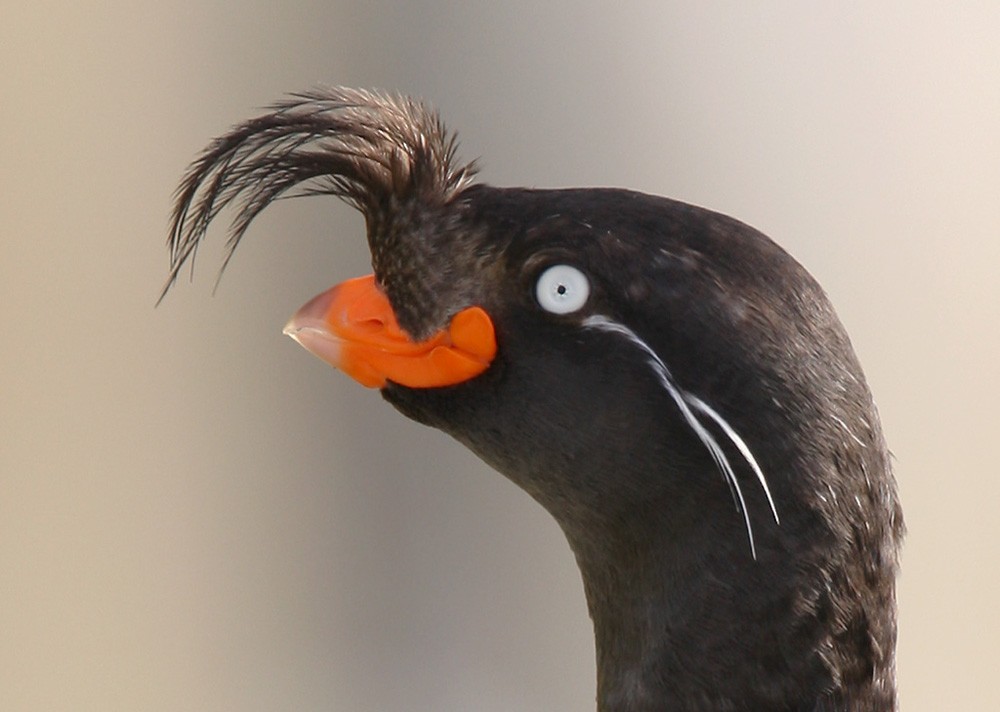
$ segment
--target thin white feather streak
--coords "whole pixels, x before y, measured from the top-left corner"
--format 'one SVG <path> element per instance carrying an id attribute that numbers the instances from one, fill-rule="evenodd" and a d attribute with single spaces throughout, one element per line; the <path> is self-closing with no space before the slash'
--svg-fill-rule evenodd
<path id="1" fill-rule="evenodd" d="M 709 452 L 718 467 L 735 492 L 747 531 L 752 558 L 756 560 L 756 547 L 748 510 L 741 488 L 727 457 L 712 434 L 704 427 L 691 410 L 686 399 L 689 395 L 676 386 L 664 361 L 637 334 L 627 327 L 602 315 L 594 315 L 584 319 L 583 326 L 620 335 L 639 348 L 649 357 L 649 363 L 661 384 L 675 402 L 685 420 L 695 433 Z M 733 430 L 728 427 L 727 436 Z M 741 454 L 746 454 L 741 448 Z"/>
<path id="2" fill-rule="evenodd" d="M 722 429 L 752 468 L 765 494 L 772 512 L 775 522 L 780 524 L 779 516 L 765 477 L 755 458 L 743 439 L 729 424 L 725 419 L 706 403 L 696 396 L 685 392 L 685 397 L 692 406 L 709 416 Z"/>

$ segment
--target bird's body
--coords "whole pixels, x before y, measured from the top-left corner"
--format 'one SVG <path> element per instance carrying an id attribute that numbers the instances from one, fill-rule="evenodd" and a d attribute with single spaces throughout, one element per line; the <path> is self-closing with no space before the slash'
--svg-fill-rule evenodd
<path id="1" fill-rule="evenodd" d="M 269 200 L 305 180 L 325 179 L 316 191 L 340 195 L 366 215 L 375 276 L 369 285 L 335 289 L 306 306 L 288 327 L 304 346 L 382 393 L 401 413 L 451 434 L 539 501 L 559 521 L 580 566 L 596 639 L 600 711 L 705 710 L 887 711 L 894 709 L 895 576 L 902 521 L 878 416 L 848 339 L 821 288 L 793 258 L 761 233 L 729 217 L 671 200 L 617 189 L 532 190 L 472 184 L 473 167 L 454 164 L 454 142 L 431 112 L 413 101 L 339 88 L 298 97 L 218 140 L 195 165 L 181 189 L 172 242 L 175 276 L 222 205 L 244 195 L 231 247 Z M 427 359 L 442 363 L 428 376 Z"/>

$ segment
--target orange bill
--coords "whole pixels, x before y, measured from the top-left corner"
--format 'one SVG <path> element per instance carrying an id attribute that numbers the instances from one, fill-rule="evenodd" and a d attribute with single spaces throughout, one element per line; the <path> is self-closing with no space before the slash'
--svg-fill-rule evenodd
<path id="1" fill-rule="evenodd" d="M 496 340 L 492 320 L 482 308 L 473 306 L 463 309 L 454 316 L 447 328 L 422 341 L 415 342 L 399 327 L 389 301 L 376 284 L 374 274 L 347 281 L 319 295 L 302 307 L 286 325 L 284 332 L 313 354 L 350 376 L 366 387 L 381 388 L 389 381 L 413 388 L 432 388 L 458 384 L 477 376 L 488 368 L 496 353 Z"/>

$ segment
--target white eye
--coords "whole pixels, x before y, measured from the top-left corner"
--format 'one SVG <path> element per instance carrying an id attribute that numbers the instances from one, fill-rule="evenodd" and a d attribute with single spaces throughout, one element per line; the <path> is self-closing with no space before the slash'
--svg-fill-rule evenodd
<path id="1" fill-rule="evenodd" d="M 541 307 L 547 311 L 556 314 L 566 314 L 574 312 L 582 308 L 588 300 L 590 289 L 589 281 L 586 275 L 575 267 L 563 264 L 558 264 L 550 267 L 541 274 L 536 284 L 536 298 Z"/>

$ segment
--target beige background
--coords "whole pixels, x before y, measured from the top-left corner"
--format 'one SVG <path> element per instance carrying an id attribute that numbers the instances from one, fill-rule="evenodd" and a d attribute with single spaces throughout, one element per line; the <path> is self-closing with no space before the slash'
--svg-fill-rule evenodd
<path id="1" fill-rule="evenodd" d="M 170 195 L 185 166 L 206 141 L 285 92 L 323 82 L 394 88 L 430 98 L 463 137 L 463 156 L 483 156 L 484 180 L 498 184 L 627 186 L 713 207 L 761 227 L 801 259 L 829 289 L 867 370 L 893 448 L 910 531 L 900 586 L 899 674 L 904 711 L 1000 710 L 998 687 L 998 369 L 1000 334 L 1000 3 L 973 3 L 670 3 L 516 2 L 336 3 L 68 2 L 5 3 L 0 17 L 0 711 L 592 710 L 593 650 L 577 572 L 559 530 L 531 500 L 444 436 L 404 420 L 378 398 L 301 351 L 279 332 L 287 316 L 316 292 L 367 269 L 361 219 L 332 199 L 277 204 L 257 222 L 214 298 L 210 296 L 224 231 L 221 223 L 200 257 L 197 278 L 152 309 L 166 266 L 165 231 Z"/>

